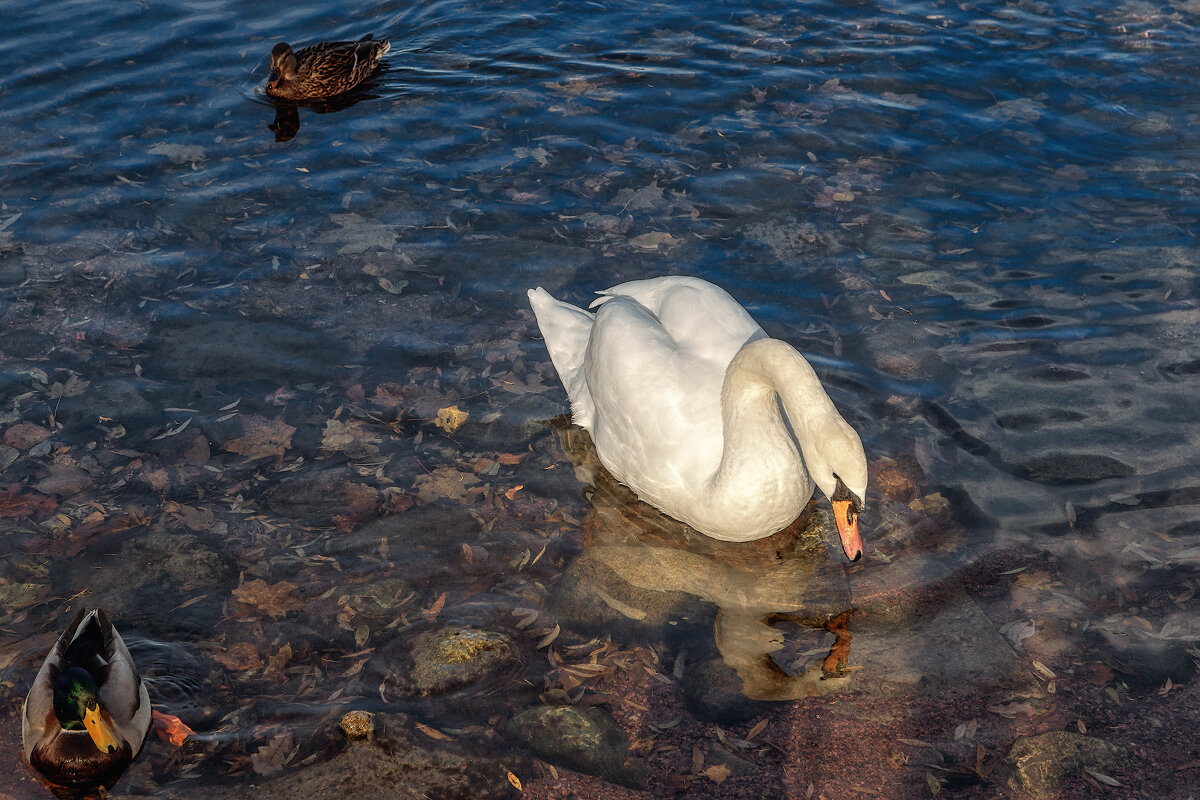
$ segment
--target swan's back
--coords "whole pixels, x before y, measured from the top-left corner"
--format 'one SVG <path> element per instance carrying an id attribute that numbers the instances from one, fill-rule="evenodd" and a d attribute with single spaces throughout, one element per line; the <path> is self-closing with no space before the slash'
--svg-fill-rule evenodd
<path id="1" fill-rule="evenodd" d="M 704 280 L 683 276 L 669 276 L 623 283 L 599 293 L 601 297 L 592 303 L 592 308 L 600 307 L 613 297 L 622 296 L 631 298 L 655 316 L 669 337 L 675 342 L 677 349 L 694 357 L 714 361 L 724 369 L 740 349 L 750 341 L 767 337 L 765 333 L 744 308 L 724 290 Z"/>

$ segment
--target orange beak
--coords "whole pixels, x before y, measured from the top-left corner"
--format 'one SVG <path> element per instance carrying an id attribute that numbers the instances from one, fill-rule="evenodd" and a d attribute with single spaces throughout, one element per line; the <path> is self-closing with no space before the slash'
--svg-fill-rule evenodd
<path id="1" fill-rule="evenodd" d="M 85 710 L 83 721 L 84 725 L 98 750 L 103 753 L 114 753 L 118 748 L 118 742 L 110 724 L 101 717 L 99 706 L 93 701 Z"/>
<path id="2" fill-rule="evenodd" d="M 848 559 L 854 563 L 862 557 L 862 544 L 858 526 L 858 515 L 854 510 L 850 500 L 832 500 L 834 515 L 843 549 Z"/>

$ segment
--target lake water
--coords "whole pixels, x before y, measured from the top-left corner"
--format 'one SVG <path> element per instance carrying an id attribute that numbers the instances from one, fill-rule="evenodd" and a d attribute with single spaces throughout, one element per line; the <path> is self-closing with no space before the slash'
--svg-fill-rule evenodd
<path id="1" fill-rule="evenodd" d="M 1020 737 L 1064 729 L 1125 752 L 1067 780 L 1063 796 L 1191 797 L 1195 783 L 1200 567 L 1198 226 L 1200 219 L 1200 2 L 1019 2 L 373 3 L 354 7 L 206 2 L 0 4 L 0 466 L 0 684 L 7 797 L 49 796 L 19 762 L 19 704 L 43 654 L 80 605 L 105 607 L 130 643 L 158 704 L 198 732 L 180 751 L 154 739 L 115 792 L 156 797 L 326 792 L 326 772 L 347 757 L 333 726 L 351 708 L 375 710 L 418 761 L 411 789 L 435 796 L 515 796 L 511 773 L 529 796 L 926 797 L 931 790 L 992 798 L 1020 779 L 1011 750 Z M 524 297 L 533 285 L 581 305 L 599 288 L 661 274 L 695 274 L 727 288 L 771 334 L 804 351 L 863 440 L 872 466 L 863 563 L 850 568 L 798 528 L 759 548 L 721 549 L 648 512 L 592 468 L 578 433 L 545 424 L 568 409 Z M 342 103 L 279 109 L 262 93 L 270 47 L 365 35 L 392 41 L 383 70 Z M 546 750 L 512 721 L 522 711 L 560 702 L 595 708 L 632 741 L 632 760 L 610 769 Z M 853 605 L 849 675 L 812 693 L 802 678 L 833 639 L 817 629 Z M 420 662 L 452 641 L 485 658 L 474 675 Z"/>

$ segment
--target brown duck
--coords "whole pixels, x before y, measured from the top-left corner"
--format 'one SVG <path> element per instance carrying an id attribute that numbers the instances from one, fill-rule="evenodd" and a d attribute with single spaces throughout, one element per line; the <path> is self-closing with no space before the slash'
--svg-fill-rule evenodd
<path id="1" fill-rule="evenodd" d="M 386 40 L 374 41 L 369 33 L 358 41 L 318 43 L 294 52 L 289 44 L 281 42 L 274 47 L 271 54 L 271 74 L 266 85 L 266 94 L 289 100 L 313 100 L 326 98 L 349 91 L 371 75 L 378 66 L 381 58 L 390 50 L 390 43 Z"/>

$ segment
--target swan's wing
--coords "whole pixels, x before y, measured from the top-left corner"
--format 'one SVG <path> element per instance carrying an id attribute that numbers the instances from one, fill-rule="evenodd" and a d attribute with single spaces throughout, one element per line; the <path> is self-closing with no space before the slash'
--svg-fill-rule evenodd
<path id="1" fill-rule="evenodd" d="M 598 311 L 587 349 L 584 371 L 595 410 L 593 434 L 599 457 L 608 470 L 646 499 L 662 507 L 659 498 L 690 491 L 712 476 L 720 462 L 723 441 L 720 399 L 725 366 L 691 355 L 670 336 L 653 313 L 630 296 L 612 296 Z"/>
<path id="2" fill-rule="evenodd" d="M 593 426 L 594 408 L 583 370 L 585 356 L 594 321 L 594 314 L 556 299 L 540 287 L 528 291 L 528 297 L 554 366 L 568 394 L 574 423 L 591 431 Z"/>
<path id="3" fill-rule="evenodd" d="M 615 296 L 631 297 L 652 313 L 678 347 L 695 357 L 713 361 L 721 365 L 722 370 L 746 343 L 767 335 L 742 306 L 724 290 L 702 279 L 683 276 L 669 276 L 623 283 L 602 292 L 601 297 L 592 303 L 592 307 L 600 306 Z"/>

